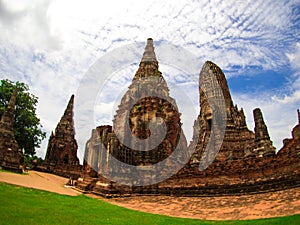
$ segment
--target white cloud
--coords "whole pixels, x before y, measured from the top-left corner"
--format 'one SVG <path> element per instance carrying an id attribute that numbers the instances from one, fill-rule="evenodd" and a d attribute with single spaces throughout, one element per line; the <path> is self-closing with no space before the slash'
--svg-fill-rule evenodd
<path id="1" fill-rule="evenodd" d="M 91 65 L 99 58 L 119 47 L 136 42 L 144 42 L 148 37 L 152 37 L 155 41 L 167 41 L 175 45 L 183 47 L 198 57 L 199 61 L 186 65 L 181 65 L 176 55 L 172 56 L 177 65 L 165 65 L 161 60 L 161 68 L 170 83 L 183 86 L 186 93 L 198 104 L 198 88 L 191 83 L 184 83 L 185 76 L 180 76 L 179 70 L 187 67 L 197 71 L 195 81 L 202 65 L 206 60 L 211 60 L 218 64 L 222 69 L 230 71 L 234 65 L 240 65 L 241 69 L 231 73 L 226 73 L 227 77 L 243 74 L 248 65 L 257 66 L 265 70 L 274 70 L 291 65 L 296 70 L 299 66 L 299 41 L 295 35 L 299 32 L 298 24 L 293 23 L 293 7 L 298 4 L 300 0 L 286 1 L 275 1 L 269 0 L 247 1 L 236 0 L 220 1 L 169 1 L 120 1 L 114 0 L 103 2 L 95 0 L 86 1 L 80 0 L 75 1 L 61 0 L 50 1 L 26 0 L 21 2 L 16 0 L 0 0 L 0 78 L 8 78 L 14 80 L 19 80 L 29 84 L 31 89 L 39 98 L 38 113 L 48 134 L 54 129 L 61 116 L 71 94 L 76 93 L 81 81 Z M 97 104 L 92 105 L 98 113 L 105 108 L 97 122 L 107 121 L 109 112 L 105 107 L 111 107 L 110 99 L 115 101 L 116 88 L 121 87 L 124 91 L 130 81 L 129 77 L 133 77 L 135 70 L 131 69 L 119 69 L 128 75 L 121 78 L 117 76 L 111 76 L 111 85 L 98 96 Z M 279 97 L 269 98 L 275 113 L 266 109 L 264 113 L 266 118 L 273 114 L 277 115 L 280 110 L 279 106 L 288 105 L 286 114 L 291 118 L 299 98 L 300 81 L 295 74 L 292 95 L 283 98 Z M 259 96 L 246 95 L 244 99 L 236 102 L 242 107 L 248 106 L 250 114 L 254 105 L 268 105 L 266 101 L 259 100 Z M 75 108 L 75 125 L 85 120 L 93 119 L 86 114 L 78 116 Z M 91 131 L 77 130 L 78 138 L 82 132 L 89 136 Z M 162 52 L 156 56 L 159 60 L 169 55 Z M 281 127 L 274 127 L 275 131 L 283 130 L 284 123 L 280 123 Z M 89 98 L 89 92 L 87 88 L 84 97 Z M 101 74 L 97 74 L 96 80 L 101 81 Z M 75 101 L 79 101 L 81 96 L 75 96 Z M 91 103 L 86 103 L 85 107 L 90 107 Z M 193 116 L 185 116 L 184 121 Z M 79 146 L 84 152 L 84 144 Z M 39 154 L 44 155 L 44 148 Z M 276 138 L 283 139 L 278 134 Z M 81 144 L 86 141 L 80 140 Z"/>
<path id="2" fill-rule="evenodd" d="M 298 42 L 297 44 L 296 42 L 294 49 L 290 53 L 286 53 L 287 56 L 289 60 L 292 67 L 297 70 L 300 70 L 300 42 Z"/>
<path id="3" fill-rule="evenodd" d="M 289 104 L 294 103 L 300 101 L 300 90 L 298 90 L 296 91 L 290 95 L 287 95 L 282 98 L 276 97 L 278 96 L 273 96 L 273 100 L 279 103 L 285 104 Z"/>
<path id="4" fill-rule="evenodd" d="M 30 1 L 26 0 L 21 2 L 16 0 L 0 0 L 0 29 L 1 33 L 0 42 L 8 42 L 20 45 L 26 48 L 34 48 L 44 50 L 50 50 L 59 49 L 61 45 L 59 37 L 52 33 L 51 33 L 47 16 L 46 17 L 49 1 L 36 1 L 38 0 Z"/>

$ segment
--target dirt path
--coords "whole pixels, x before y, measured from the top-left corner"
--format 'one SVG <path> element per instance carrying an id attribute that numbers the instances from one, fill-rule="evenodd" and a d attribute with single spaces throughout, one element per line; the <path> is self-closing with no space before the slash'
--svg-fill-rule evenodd
<path id="1" fill-rule="evenodd" d="M 106 201 L 116 205 L 140 211 L 177 217 L 193 218 L 209 220 L 223 220 L 252 219 L 276 217 L 296 214 L 300 214 L 300 187 L 292 189 L 270 193 L 252 195 L 236 196 L 212 197 L 181 197 L 159 196 L 140 196 L 125 198 L 107 199 Z"/>
<path id="2" fill-rule="evenodd" d="M 159 196 L 139 196 L 123 198 L 109 199 L 105 199 L 95 195 L 87 194 L 88 196 L 106 201 L 113 204 L 131 209 L 157 214 L 160 214 L 177 217 L 193 218 L 211 220 L 225 220 L 248 219 L 264 218 L 300 214 L 300 187 L 292 189 L 270 193 L 252 195 L 236 196 L 212 197 L 181 197 Z M 22 175 L 4 172 L 0 172 L 0 182 L 4 182 L 32 188 L 40 189 L 62 194 L 74 196 L 82 194 L 74 189 L 64 187 L 68 179 L 54 175 L 30 170 L 28 175 Z"/>
<path id="3" fill-rule="evenodd" d="M 29 173 L 27 174 L 18 174 L 6 172 L 0 172 L 0 182 L 3 182 L 17 185 L 26 187 L 39 189 L 48 191 L 60 194 L 75 196 L 81 194 L 81 193 L 71 188 L 66 188 L 65 185 L 67 183 L 68 179 L 51 174 L 41 172 L 33 171 L 29 171 Z"/>

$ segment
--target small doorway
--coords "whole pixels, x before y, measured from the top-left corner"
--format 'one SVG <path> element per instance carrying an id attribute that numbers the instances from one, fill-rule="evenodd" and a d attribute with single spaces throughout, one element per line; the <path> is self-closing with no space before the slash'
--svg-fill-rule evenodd
<path id="1" fill-rule="evenodd" d="M 68 154 L 66 154 L 63 159 L 63 163 L 66 164 L 70 163 L 69 162 L 69 158 Z"/>
<path id="2" fill-rule="evenodd" d="M 207 130 L 210 131 L 211 131 L 212 125 L 212 119 L 207 119 Z"/>

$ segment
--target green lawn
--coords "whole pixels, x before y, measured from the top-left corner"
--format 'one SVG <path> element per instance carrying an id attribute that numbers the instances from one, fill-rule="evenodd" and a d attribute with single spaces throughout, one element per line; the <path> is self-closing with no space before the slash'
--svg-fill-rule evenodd
<path id="1" fill-rule="evenodd" d="M 300 224 L 300 215 L 270 219 L 243 221 L 208 221 L 188 219 L 174 218 L 166 216 L 144 213 L 127 209 L 81 195 L 74 197 L 56 194 L 44 191 L 26 188 L 0 183 L 0 224 L 57 224 L 111 224 L 115 225 L 122 224 L 126 225 L 135 224 L 141 225 L 144 224 L 154 225 L 163 224 L 169 225 L 192 224 L 239 224 L 279 224 Z"/>
<path id="2" fill-rule="evenodd" d="M 1 166 L 0 168 L 0 172 L 12 173 L 22 175 L 28 175 L 28 172 L 19 173 L 8 170 L 1 169 L 3 168 Z"/>

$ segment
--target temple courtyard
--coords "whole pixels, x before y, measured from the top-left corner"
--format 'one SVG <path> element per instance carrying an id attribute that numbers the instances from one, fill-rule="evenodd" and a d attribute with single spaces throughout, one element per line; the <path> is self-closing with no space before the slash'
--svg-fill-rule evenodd
<path id="1" fill-rule="evenodd" d="M 85 195 L 95 198 L 120 206 L 127 208 L 156 214 L 160 214 L 177 217 L 211 220 L 227 220 L 250 219 L 277 217 L 296 214 L 300 214 L 300 188 L 294 188 L 285 190 L 259 194 L 235 196 L 207 197 L 184 197 L 162 196 L 134 196 L 123 198 L 108 199 L 98 196 L 90 194 Z M 0 182 L 8 183 L 21 186 L 49 191 L 60 194 L 74 196 L 82 194 L 67 185 L 68 179 L 51 174 L 29 170 L 28 174 L 23 175 L 7 172 L 0 172 Z"/>

